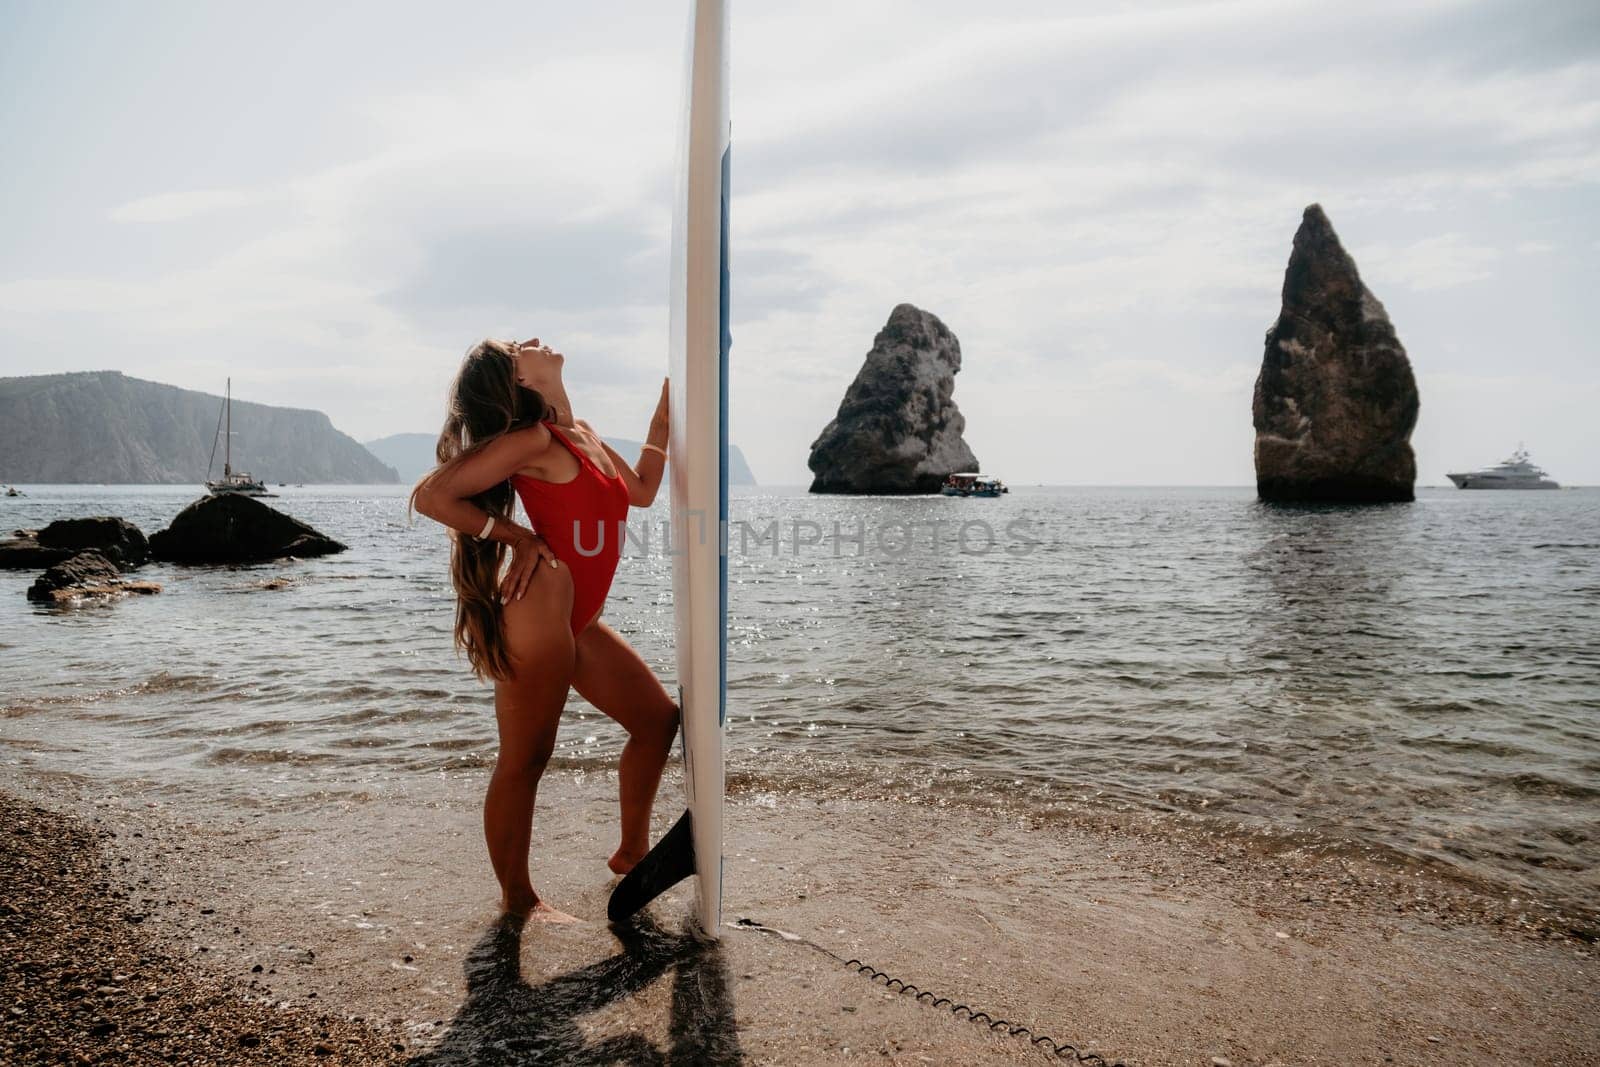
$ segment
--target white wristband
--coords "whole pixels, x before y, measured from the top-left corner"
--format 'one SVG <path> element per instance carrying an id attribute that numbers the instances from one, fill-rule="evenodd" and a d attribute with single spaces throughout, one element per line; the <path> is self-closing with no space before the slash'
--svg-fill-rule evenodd
<path id="1" fill-rule="evenodd" d="M 482 530 L 477 536 L 480 540 L 488 537 L 492 531 L 495 518 L 494 514 L 490 514 Z"/>

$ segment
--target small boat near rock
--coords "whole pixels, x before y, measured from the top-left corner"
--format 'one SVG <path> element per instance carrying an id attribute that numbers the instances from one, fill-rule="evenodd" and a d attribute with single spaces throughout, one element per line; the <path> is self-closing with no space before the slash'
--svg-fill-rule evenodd
<path id="1" fill-rule="evenodd" d="M 225 435 L 225 453 L 224 476 L 219 480 L 209 480 L 211 465 L 208 461 L 208 479 L 205 484 L 208 490 L 214 495 L 230 494 L 250 496 L 271 496 L 265 484 L 248 473 L 234 470 L 231 464 L 231 378 L 228 378 L 223 408 L 219 415 L 218 435 Z M 214 438 L 211 462 L 214 462 L 216 442 Z"/>
<path id="2" fill-rule="evenodd" d="M 997 497 L 1009 491 L 999 478 L 974 472 L 950 473 L 940 490 L 942 495 L 953 496 Z"/>

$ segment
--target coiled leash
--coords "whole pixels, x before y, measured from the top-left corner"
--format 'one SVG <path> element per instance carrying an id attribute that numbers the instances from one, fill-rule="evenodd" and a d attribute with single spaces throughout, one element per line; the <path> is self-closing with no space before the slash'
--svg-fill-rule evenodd
<path id="1" fill-rule="evenodd" d="M 858 959 L 847 959 L 827 948 L 797 934 L 767 926 L 749 918 L 742 918 L 727 926 L 774 936 L 786 941 L 804 945 L 892 991 L 909 995 L 936 1008 L 945 1008 L 958 1018 L 965 1017 L 970 1021 L 985 1024 L 989 1030 L 1027 1039 L 1032 1045 L 1055 1057 L 1094 1067 L 1128 1067 L 1122 1060 L 1109 1061 L 1099 1054 L 1036 1032 L 1027 1026 L 1007 1020 L 920 988 L 877 969 Z"/>

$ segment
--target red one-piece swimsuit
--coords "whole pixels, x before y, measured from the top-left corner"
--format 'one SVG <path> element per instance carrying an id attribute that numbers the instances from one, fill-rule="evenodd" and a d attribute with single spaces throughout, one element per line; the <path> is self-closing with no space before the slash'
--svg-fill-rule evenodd
<path id="1" fill-rule="evenodd" d="M 606 599 L 620 555 L 629 505 L 627 484 L 620 475 L 608 476 L 554 424 L 545 423 L 551 434 L 579 460 L 580 468 L 575 478 L 558 484 L 514 473 L 511 478 L 535 531 L 544 538 L 559 561 L 570 570 L 574 591 L 570 624 L 575 636 L 598 614 Z"/>

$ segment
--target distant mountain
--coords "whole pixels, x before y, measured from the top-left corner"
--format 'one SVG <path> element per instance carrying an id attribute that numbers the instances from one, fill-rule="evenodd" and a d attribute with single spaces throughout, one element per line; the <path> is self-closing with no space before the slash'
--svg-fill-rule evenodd
<path id="1" fill-rule="evenodd" d="M 364 442 L 364 447 L 383 462 L 395 468 L 401 482 L 414 483 L 428 470 L 435 466 L 435 450 L 438 434 L 401 433 Z"/>
<path id="2" fill-rule="evenodd" d="M 380 459 L 398 470 L 402 481 L 413 482 L 435 465 L 435 451 L 438 434 L 402 433 L 364 443 L 366 448 Z M 739 449 L 730 443 L 729 452 L 729 484 L 757 485 L 753 474 Z M 612 447 L 630 460 L 638 456 L 642 442 L 624 438 L 605 438 Z"/>
<path id="3" fill-rule="evenodd" d="M 0 483 L 201 483 L 205 481 L 223 397 L 130 377 L 114 370 L 0 379 Z M 335 429 L 326 414 L 311 410 L 274 407 L 235 399 L 232 406 L 234 465 L 269 483 L 394 483 L 400 477 L 352 438 Z M 221 477 L 224 449 L 219 441 L 211 476 Z"/>

